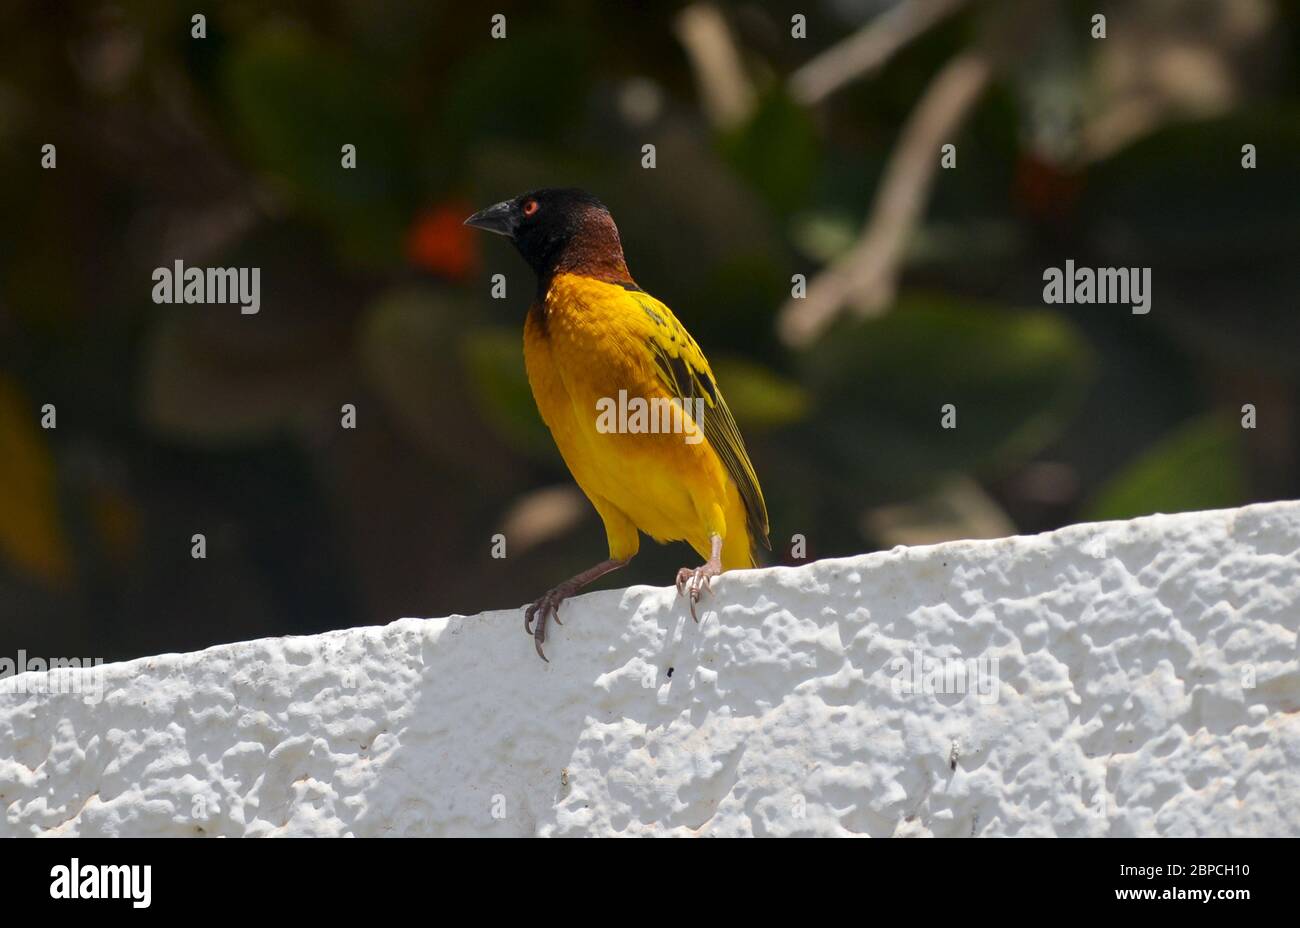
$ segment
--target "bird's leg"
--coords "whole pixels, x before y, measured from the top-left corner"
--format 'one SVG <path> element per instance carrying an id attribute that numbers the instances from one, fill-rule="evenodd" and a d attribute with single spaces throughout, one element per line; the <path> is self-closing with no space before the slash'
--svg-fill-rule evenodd
<path id="1" fill-rule="evenodd" d="M 710 589 L 710 579 L 722 573 L 721 554 L 723 540 L 718 534 L 712 534 L 711 539 L 711 554 L 705 564 L 696 568 L 683 568 L 678 571 L 676 584 L 679 595 L 689 595 L 690 612 L 693 619 L 697 622 L 696 605 L 702 594 Z"/>
<path id="2" fill-rule="evenodd" d="M 542 646 L 545 640 L 545 628 L 549 617 L 553 617 L 557 624 L 561 624 L 558 613 L 561 603 L 567 598 L 606 574 L 626 565 L 631 558 L 608 559 L 578 574 L 547 592 L 525 610 L 524 623 L 526 632 L 533 635 L 537 653 L 543 660 L 549 662 L 543 653 Z M 535 629 L 531 627 L 535 618 L 537 623 Z"/>

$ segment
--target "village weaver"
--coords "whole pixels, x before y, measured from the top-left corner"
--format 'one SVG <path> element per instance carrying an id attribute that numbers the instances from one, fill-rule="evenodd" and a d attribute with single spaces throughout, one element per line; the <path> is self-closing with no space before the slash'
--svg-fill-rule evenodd
<path id="1" fill-rule="evenodd" d="M 642 290 L 628 272 L 617 228 L 604 204 L 580 189 L 539 189 L 481 210 L 465 221 L 467 225 L 506 236 L 537 275 L 538 287 L 524 325 L 524 356 L 528 379 L 539 410 L 569 470 L 602 519 L 608 540 L 609 558 L 553 588 L 525 610 L 525 625 L 542 660 L 547 618 L 556 618 L 562 601 L 605 574 L 626 565 L 639 549 L 639 530 L 660 542 L 684 540 L 707 561 L 700 567 L 680 569 L 675 580 L 679 594 L 688 597 L 692 618 L 711 578 L 729 569 L 754 567 L 754 548 L 759 542 L 770 549 L 766 504 L 739 432 L 702 351 L 667 306 Z M 677 404 L 679 430 L 611 429 L 601 413 L 627 397 L 665 409 L 667 401 Z"/>

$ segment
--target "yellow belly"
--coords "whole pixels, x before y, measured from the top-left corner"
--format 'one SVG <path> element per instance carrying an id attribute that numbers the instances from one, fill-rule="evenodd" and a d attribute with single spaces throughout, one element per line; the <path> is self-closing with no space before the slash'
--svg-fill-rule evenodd
<path id="1" fill-rule="evenodd" d="M 635 398 L 669 400 L 653 373 L 652 362 L 638 336 L 621 287 L 563 274 L 553 282 L 547 301 L 533 305 L 525 326 L 525 359 L 530 383 L 540 412 L 574 478 L 601 515 L 608 534 L 611 558 L 628 558 L 639 548 L 638 529 L 659 541 L 686 540 L 703 558 L 709 555 L 711 534 L 723 537 L 723 566 L 727 569 L 752 566 L 744 509 L 739 493 L 707 440 L 692 443 L 691 424 L 675 418 L 658 424 L 685 427 L 676 432 L 602 431 L 601 426 L 611 424 L 610 408 L 618 409 L 620 391 L 625 391 L 625 410 Z"/>

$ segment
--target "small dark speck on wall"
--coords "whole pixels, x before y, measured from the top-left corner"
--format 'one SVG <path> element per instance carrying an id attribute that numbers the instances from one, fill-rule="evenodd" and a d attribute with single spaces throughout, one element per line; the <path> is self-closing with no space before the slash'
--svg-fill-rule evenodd
<path id="1" fill-rule="evenodd" d="M 672 677 L 674 671 L 674 667 L 669 667 L 667 671 L 667 677 L 670 678 Z"/>

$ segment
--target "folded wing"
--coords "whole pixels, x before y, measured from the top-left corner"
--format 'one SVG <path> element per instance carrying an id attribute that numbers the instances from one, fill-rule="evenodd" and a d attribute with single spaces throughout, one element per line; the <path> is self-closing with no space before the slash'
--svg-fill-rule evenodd
<path id="1" fill-rule="evenodd" d="M 670 397 L 678 397 L 695 409 L 694 399 L 703 399 L 703 418 L 699 425 L 706 439 L 739 491 L 745 510 L 748 530 L 752 543 L 761 543 L 770 550 L 768 514 L 760 486 L 734 418 L 717 386 L 707 360 L 692 337 L 665 305 L 642 291 L 628 292 L 649 322 L 644 328 L 645 341 L 661 384 Z"/>

